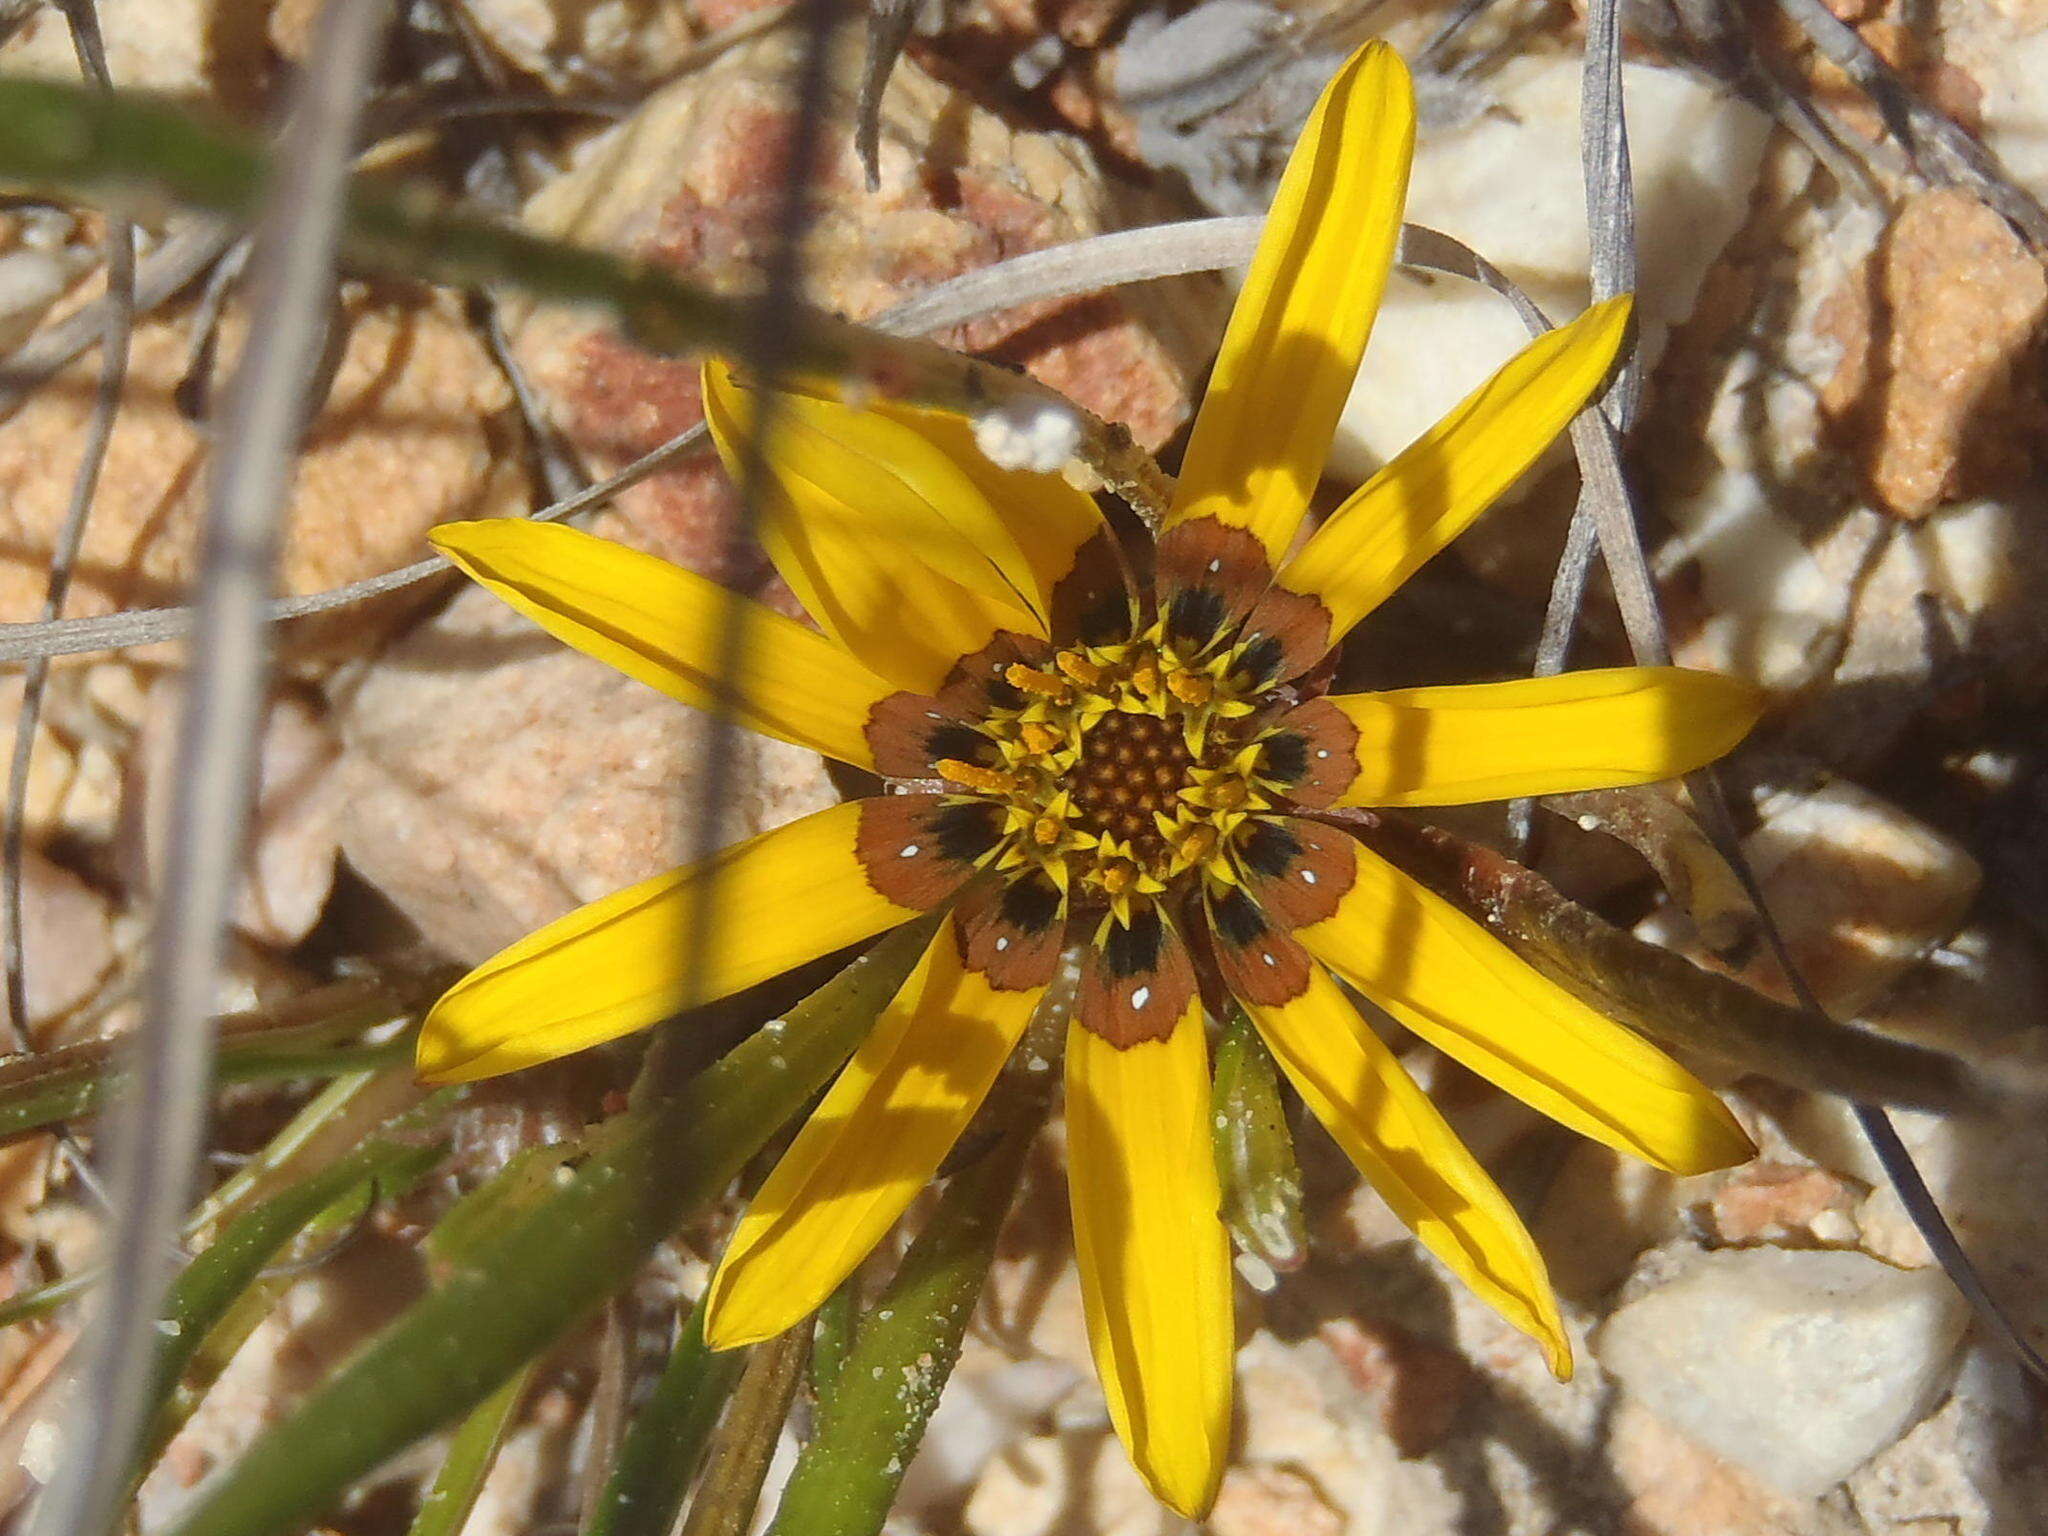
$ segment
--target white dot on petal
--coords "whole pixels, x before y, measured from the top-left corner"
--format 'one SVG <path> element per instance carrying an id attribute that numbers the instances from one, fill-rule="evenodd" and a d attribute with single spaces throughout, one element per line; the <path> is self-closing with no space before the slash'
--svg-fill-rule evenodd
<path id="1" fill-rule="evenodd" d="M 1211 560 L 1207 568 L 1209 572 L 1213 574 L 1220 572 L 1223 563 L 1220 557 Z"/>
<path id="2" fill-rule="evenodd" d="M 1319 749 L 1316 754 L 1318 759 L 1327 759 L 1331 755 L 1329 749 Z"/>
<path id="3" fill-rule="evenodd" d="M 998 936 L 994 947 L 999 952 L 1006 951 L 1010 946 L 1011 940 L 1006 936 Z"/>
<path id="4" fill-rule="evenodd" d="M 1263 963 L 1269 967 L 1274 967 L 1278 964 L 1275 955 L 1270 952 L 1265 952 L 1262 956 Z"/>
<path id="5" fill-rule="evenodd" d="M 899 857 L 906 858 L 914 857 L 920 853 L 921 845 L 913 843 L 903 847 L 900 852 Z"/>
<path id="6" fill-rule="evenodd" d="M 1305 869 L 1301 873 L 1301 878 L 1305 884 L 1313 885 L 1317 883 L 1317 877 L 1314 871 Z"/>
<path id="7" fill-rule="evenodd" d="M 1131 1005 L 1134 1010 L 1141 1010 L 1146 1007 L 1150 1000 L 1151 994 L 1149 987 L 1140 986 L 1133 993 L 1131 999 Z"/>

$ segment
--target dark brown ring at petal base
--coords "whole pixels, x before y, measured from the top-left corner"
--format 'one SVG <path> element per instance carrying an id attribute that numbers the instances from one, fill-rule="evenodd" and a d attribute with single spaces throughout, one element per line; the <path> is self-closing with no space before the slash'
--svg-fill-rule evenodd
<path id="1" fill-rule="evenodd" d="M 928 910 L 954 895 L 976 873 L 976 862 L 996 846 L 1002 831 L 1001 810 L 993 804 L 930 794 L 877 796 L 862 801 L 855 848 L 870 885 L 886 899 L 913 910 Z"/>
<path id="2" fill-rule="evenodd" d="M 1221 979 L 1233 996 L 1247 1004 L 1277 1007 L 1302 996 L 1308 988 L 1313 963 L 1305 949 L 1290 934 L 1273 922 L 1253 898 L 1242 889 L 1211 889 L 1206 896 L 1211 946 Z"/>
<path id="3" fill-rule="evenodd" d="M 1296 707 L 1281 717 L 1261 743 L 1260 775 L 1278 783 L 1288 798 L 1305 809 L 1320 810 L 1334 805 L 1357 776 L 1358 727 L 1346 713 L 1327 699 L 1315 699 Z"/>
<path id="4" fill-rule="evenodd" d="M 1137 607 L 1126 562 L 1114 536 L 1106 527 L 1077 549 L 1072 567 L 1050 588 L 1050 634 L 1063 644 L 1106 645 L 1130 639 L 1137 619 Z"/>
<path id="5" fill-rule="evenodd" d="M 1245 621 L 1241 641 L 1244 647 L 1236 679 L 1241 687 L 1267 689 L 1309 671 L 1329 651 L 1334 641 L 1331 611 L 1318 599 L 1275 584 L 1267 588 Z"/>
<path id="6" fill-rule="evenodd" d="M 941 705 L 937 699 L 905 690 L 889 695 L 872 706 L 863 729 L 878 773 L 891 778 L 928 778 L 935 774 L 934 766 L 942 757 L 992 767 L 998 755 L 993 743 L 966 719 Z"/>
<path id="7" fill-rule="evenodd" d="M 1067 932 L 1066 898 L 1049 879 L 1033 870 L 1006 878 L 989 876 L 968 886 L 955 909 L 954 934 L 963 965 L 980 974 L 998 991 L 1020 991 L 1048 986 L 1057 971 Z"/>
<path id="8" fill-rule="evenodd" d="M 964 719 L 982 719 L 999 709 L 1016 709 L 1025 702 L 1023 695 L 1006 679 L 1007 668 L 1016 663 L 1040 669 L 1050 662 L 1054 650 L 1045 640 L 1007 630 L 998 632 L 984 647 L 960 659 L 950 671 L 935 700 L 940 711 Z"/>
<path id="9" fill-rule="evenodd" d="M 1196 991 L 1196 973 L 1186 942 L 1154 904 L 1135 908 L 1128 927 L 1106 917 L 1096 939 L 1085 948 L 1075 1009 L 1077 1022 L 1121 1051 L 1142 1043 L 1168 1039 Z"/>
<path id="10" fill-rule="evenodd" d="M 1247 893 L 1276 925 L 1291 930 L 1329 918 L 1356 881 L 1356 865 L 1350 837 L 1341 830 L 1298 817 L 1260 817 L 1241 831 L 1237 840 L 1237 865 Z"/>
<path id="11" fill-rule="evenodd" d="M 1252 610 L 1273 580 L 1273 568 L 1259 539 L 1210 515 L 1181 522 L 1161 535 L 1156 548 L 1155 591 L 1168 638 L 1196 651 L 1208 646 Z"/>

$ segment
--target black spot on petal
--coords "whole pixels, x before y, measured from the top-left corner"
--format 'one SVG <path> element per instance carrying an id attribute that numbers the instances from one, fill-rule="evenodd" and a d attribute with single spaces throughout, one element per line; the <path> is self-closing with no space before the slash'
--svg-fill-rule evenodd
<path id="1" fill-rule="evenodd" d="M 1276 822 L 1262 820 L 1255 823 L 1243 836 L 1239 845 L 1243 862 L 1256 873 L 1271 878 L 1283 876 L 1303 851 L 1302 843 L 1283 826 Z"/>
<path id="2" fill-rule="evenodd" d="M 1165 940 L 1164 925 L 1156 909 L 1147 906 L 1133 911 L 1130 926 L 1112 923 L 1102 945 L 1102 959 L 1110 975 L 1119 978 L 1133 977 L 1151 971 L 1158 966 Z"/>

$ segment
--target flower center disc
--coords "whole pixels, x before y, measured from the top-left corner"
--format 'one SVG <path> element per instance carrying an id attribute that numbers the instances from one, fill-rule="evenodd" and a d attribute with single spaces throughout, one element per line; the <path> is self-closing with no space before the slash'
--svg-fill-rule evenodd
<path id="1" fill-rule="evenodd" d="M 1188 786 L 1195 762 L 1178 719 L 1112 710 L 1093 723 L 1083 736 L 1079 758 L 1067 779 L 1081 830 L 1127 841 L 1143 863 L 1162 862 L 1168 848 L 1157 818 L 1173 819 L 1180 808 L 1180 791 Z"/>

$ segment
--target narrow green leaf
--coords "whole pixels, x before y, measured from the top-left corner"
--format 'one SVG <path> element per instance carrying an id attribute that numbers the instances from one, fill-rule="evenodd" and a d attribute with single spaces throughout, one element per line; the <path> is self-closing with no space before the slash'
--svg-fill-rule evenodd
<path id="1" fill-rule="evenodd" d="M 816 1315 L 810 1369 L 812 1391 L 821 1413 L 827 1408 L 842 1378 L 846 1359 L 852 1346 L 856 1325 L 858 1275 L 859 1270 L 827 1299 Z"/>
<path id="2" fill-rule="evenodd" d="M 72 1274 L 22 1292 L 0 1303 L 0 1329 L 43 1317 L 83 1295 L 98 1281 L 100 1271 L 96 1268 Z"/>
<path id="3" fill-rule="evenodd" d="M 1212 1092 L 1212 1138 L 1222 1192 L 1222 1214 L 1239 1249 L 1282 1272 L 1300 1267 L 1307 1255 L 1306 1227 L 1302 1211 L 1300 1175 L 1281 1097 L 1276 1064 L 1243 1011 L 1234 1008 L 1216 1050 Z"/>
<path id="4" fill-rule="evenodd" d="M 783 1031 L 749 1038 L 669 1100 L 615 1117 L 583 1140 L 580 1156 L 534 1205 L 472 1243 L 439 1284 L 366 1345 L 319 1391 L 207 1484 L 174 1530 L 175 1536 L 273 1536 L 309 1524 L 350 1484 L 411 1443 L 465 1413 L 631 1279 L 641 1262 L 683 1217 L 718 1195 L 745 1162 L 843 1063 L 909 971 L 934 926 L 928 919 L 900 930 L 788 1013 Z"/>
<path id="5" fill-rule="evenodd" d="M 483 1243 L 541 1205 L 561 1177 L 589 1154 L 582 1142 L 565 1142 L 525 1147 L 515 1152 L 488 1180 L 455 1201 L 423 1243 L 432 1271 L 441 1272 L 465 1260 Z"/>
<path id="6" fill-rule="evenodd" d="M 817 1432 L 801 1453 L 770 1530 L 770 1536 L 869 1536 L 881 1530 L 902 1479 L 955 1364 L 1018 1184 L 1038 1117 L 1026 1114 L 982 1160 L 953 1176 L 931 1217 L 909 1249 L 890 1284 L 862 1320 L 833 1390 L 820 1409 Z"/>
<path id="7" fill-rule="evenodd" d="M 121 1083 L 113 1040 L 87 1042 L 26 1058 L 11 1058 L 0 1064 L 0 1143 L 63 1120 L 80 1117 L 96 1109 Z M 336 1044 L 336 1033 L 360 1034 L 365 1023 L 352 1019 L 339 1026 L 331 1021 L 221 1039 L 216 1077 L 220 1084 L 324 1077 L 403 1064 L 410 1060 L 413 1048 L 410 1031 L 375 1044 Z"/>
<path id="8" fill-rule="evenodd" d="M 392 1123 L 384 1132 L 333 1164 L 302 1179 L 258 1203 L 227 1224 L 221 1235 L 180 1274 L 167 1299 L 157 1360 L 157 1398 L 165 1404 L 204 1343 L 222 1365 L 232 1350 L 209 1337 L 237 1302 L 256 1285 L 285 1245 L 318 1217 L 331 1215 L 330 1225 L 344 1225 L 374 1187 L 407 1188 L 444 1157 L 447 1143 L 434 1124 L 459 1093 L 444 1090 Z"/>
<path id="9" fill-rule="evenodd" d="M 408 1536 L 458 1536 L 472 1511 L 529 1383 L 532 1365 L 519 1370 L 473 1410 L 451 1438 L 448 1453 L 411 1526 Z"/>
<path id="10" fill-rule="evenodd" d="M 694 1309 L 677 1338 L 668 1363 L 649 1398 L 638 1410 L 625 1436 L 586 1536 L 668 1536 L 708 1440 L 745 1361 L 743 1351 L 711 1352 L 704 1342 L 701 1310 Z"/>
<path id="11" fill-rule="evenodd" d="M 728 1413 L 713 1442 L 705 1472 L 691 1502 L 679 1536 L 744 1536 L 752 1529 L 766 1475 L 803 1374 L 809 1341 L 806 1330 L 799 1327 L 746 1349 L 744 1367 Z"/>

